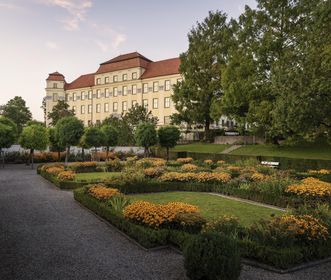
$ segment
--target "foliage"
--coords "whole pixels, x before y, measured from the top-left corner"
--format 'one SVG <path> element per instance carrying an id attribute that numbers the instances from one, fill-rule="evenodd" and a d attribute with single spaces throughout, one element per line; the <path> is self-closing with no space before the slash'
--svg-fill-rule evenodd
<path id="1" fill-rule="evenodd" d="M 124 116 L 122 116 L 124 122 L 125 122 L 131 127 L 132 131 L 136 131 L 134 130 L 142 123 L 150 123 L 154 125 L 154 126 L 158 123 L 158 118 L 153 116 L 151 111 L 147 112 L 149 111 L 143 106 L 138 104 L 136 104 L 130 108 Z"/>
<path id="2" fill-rule="evenodd" d="M 0 116 L 0 150 L 3 148 L 9 148 L 13 143 L 14 145 L 17 135 L 17 128 L 15 123 L 11 120 L 9 118 L 3 117 Z"/>
<path id="3" fill-rule="evenodd" d="M 164 126 L 158 129 L 158 137 L 160 146 L 166 148 L 167 152 L 167 161 L 169 158 L 169 148 L 171 148 L 175 147 L 180 138 L 180 132 L 178 128 L 174 126 Z"/>
<path id="4" fill-rule="evenodd" d="M 119 213 L 123 213 L 124 208 L 131 204 L 130 199 L 128 199 L 125 195 L 121 194 L 117 194 L 112 196 L 111 197 L 108 201 L 109 206 L 115 211 Z"/>
<path id="5" fill-rule="evenodd" d="M 68 103 L 65 103 L 67 102 L 63 100 L 59 100 L 55 106 L 53 107 L 52 111 L 48 113 L 47 118 L 47 119 L 51 120 L 50 125 L 55 126 L 60 119 L 67 117 L 74 116 L 75 114 L 75 113 L 73 109 L 69 109 L 70 107 Z"/>
<path id="6" fill-rule="evenodd" d="M 148 167 L 150 168 L 145 168 L 143 171 L 145 175 L 146 176 L 152 178 L 159 177 L 164 171 L 164 169 L 160 167 Z"/>
<path id="7" fill-rule="evenodd" d="M 192 181 L 193 182 L 217 182 L 226 183 L 230 181 L 231 177 L 228 173 L 212 173 L 208 172 L 190 173 L 168 172 L 166 172 L 158 178 L 161 181 L 171 181 L 188 182 Z"/>
<path id="8" fill-rule="evenodd" d="M 185 164 L 190 163 L 193 161 L 193 158 L 189 157 L 187 158 L 177 158 L 176 162 L 177 160 L 177 162 Z"/>
<path id="9" fill-rule="evenodd" d="M 42 150 L 46 149 L 49 139 L 48 133 L 47 129 L 43 126 L 35 124 L 32 124 L 32 125 L 25 127 L 22 132 L 19 142 L 22 147 L 26 149 L 37 150 Z"/>
<path id="10" fill-rule="evenodd" d="M 134 134 L 132 129 L 125 119 L 112 115 L 102 121 L 102 126 L 107 125 L 109 125 L 115 128 L 118 132 L 118 142 L 117 144 L 121 146 L 131 146 L 135 144 L 134 138 Z"/>
<path id="11" fill-rule="evenodd" d="M 199 167 L 197 165 L 188 163 L 187 164 L 183 164 L 180 169 L 185 172 L 190 172 L 198 170 Z"/>
<path id="12" fill-rule="evenodd" d="M 214 233 L 206 233 L 192 237 L 185 246 L 183 254 L 184 254 L 184 264 L 187 272 L 187 276 L 191 279 L 198 280 L 206 279 L 215 280 L 219 279 L 224 280 L 233 280 L 239 278 L 241 266 L 240 263 L 240 255 L 238 246 L 235 240 L 220 234 Z"/>
<path id="13" fill-rule="evenodd" d="M 222 233 L 228 236 L 231 235 L 235 237 L 236 236 L 238 232 L 242 230 L 239 224 L 239 220 L 238 218 L 233 216 L 224 215 L 218 218 L 218 219 L 207 222 L 203 229 L 203 232 L 215 232 Z"/>
<path id="14" fill-rule="evenodd" d="M 58 152 L 58 155 L 60 155 L 60 151 L 61 152 L 65 150 L 65 146 L 60 144 L 57 133 L 56 132 L 55 128 L 49 127 L 51 128 L 48 128 L 49 141 L 50 145 L 50 150 L 56 152 Z M 60 156 L 58 160 L 60 161 Z"/>
<path id="15" fill-rule="evenodd" d="M 103 134 L 103 145 L 107 147 L 107 155 L 108 157 L 109 147 L 112 146 L 116 146 L 118 143 L 118 139 L 119 133 L 117 129 L 110 125 L 104 125 L 101 127 L 101 131 Z"/>
<path id="16" fill-rule="evenodd" d="M 175 218 L 173 228 L 181 230 L 184 230 L 185 232 L 194 233 L 200 233 L 200 232 L 202 228 L 206 223 L 206 219 L 198 212 L 184 212 L 182 213 L 178 213 Z"/>
<path id="17" fill-rule="evenodd" d="M 164 159 L 158 158 L 144 158 L 137 161 L 136 162 L 136 166 L 144 168 L 153 167 L 164 167 L 166 165 L 166 161 Z"/>
<path id="18" fill-rule="evenodd" d="M 215 98 L 219 99 L 222 94 L 221 81 L 221 67 L 226 63 L 228 51 L 232 41 L 231 34 L 231 30 L 227 21 L 226 15 L 218 11 L 215 12 L 210 12 L 207 18 L 201 23 L 197 23 L 197 26 L 192 29 L 188 35 L 189 45 L 188 50 L 180 55 L 181 64 L 179 70 L 184 79 L 179 83 L 174 86 L 174 94 L 172 97 L 175 107 L 178 112 L 172 119 L 179 124 L 184 121 L 190 124 L 203 124 L 205 128 L 205 138 L 208 139 L 209 135 L 209 127 L 212 120 L 210 112 L 212 102 Z"/>
<path id="19" fill-rule="evenodd" d="M 86 147 L 98 147 L 102 146 L 104 142 L 105 136 L 102 130 L 98 127 L 89 127 L 84 131 L 84 135 L 81 137 L 84 139 L 84 143 Z"/>
<path id="20" fill-rule="evenodd" d="M 155 127 L 155 125 L 150 123 L 141 123 L 137 128 L 135 134 L 136 143 L 140 146 L 144 147 L 145 149 L 145 155 L 148 155 L 148 150 L 149 148 L 157 143 L 157 135 Z"/>
<path id="21" fill-rule="evenodd" d="M 121 161 L 119 159 L 115 158 L 115 159 L 107 161 L 106 164 L 106 165 L 108 169 L 108 171 L 113 172 L 121 171 L 123 166 L 122 165 Z"/>
<path id="22" fill-rule="evenodd" d="M 0 114 L 4 117 L 8 118 L 13 121 L 16 125 L 17 129 L 17 135 L 21 135 L 20 134 L 23 128 L 28 121 L 32 120 L 32 115 L 28 107 L 26 107 L 26 103 L 23 99 L 23 98 L 19 96 L 15 96 L 14 98 L 10 100 L 4 105 L 0 106 Z"/>
<path id="23" fill-rule="evenodd" d="M 75 172 L 73 171 L 67 170 L 69 171 L 63 171 L 58 173 L 57 178 L 61 181 L 73 181 L 75 178 Z"/>
<path id="24" fill-rule="evenodd" d="M 103 184 L 95 184 L 97 185 L 93 185 L 88 189 L 88 193 L 92 196 L 101 201 L 105 201 L 110 199 L 112 197 L 120 194 L 119 190 L 115 188 L 109 188 L 107 187 Z"/>
<path id="25" fill-rule="evenodd" d="M 77 173 L 95 172 L 97 167 L 97 162 L 91 161 L 87 162 L 78 162 L 71 164 L 70 164 L 68 168 L 69 168 Z"/>

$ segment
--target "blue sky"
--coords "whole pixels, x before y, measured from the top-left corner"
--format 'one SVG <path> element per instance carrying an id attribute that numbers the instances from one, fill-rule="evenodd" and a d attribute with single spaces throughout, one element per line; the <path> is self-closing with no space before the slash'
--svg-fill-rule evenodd
<path id="1" fill-rule="evenodd" d="M 117 55 L 133 51 L 137 51 L 153 60 L 158 60 L 175 57 L 188 48 L 187 34 L 197 21 L 201 21 L 208 15 L 208 11 L 221 10 L 236 19 L 243 10 L 245 5 L 252 7 L 256 6 L 255 0 L 169 0 L 165 1 L 159 0 L 122 0 L 118 1 L 108 0 L 0 0 L 0 64 L 1 82 L 0 105 L 17 95 L 23 96 L 32 112 L 35 119 L 42 120 L 41 102 L 44 95 L 45 80 L 50 72 L 58 71 L 65 75 L 68 83 L 80 75 L 96 71 L 99 64 Z"/>

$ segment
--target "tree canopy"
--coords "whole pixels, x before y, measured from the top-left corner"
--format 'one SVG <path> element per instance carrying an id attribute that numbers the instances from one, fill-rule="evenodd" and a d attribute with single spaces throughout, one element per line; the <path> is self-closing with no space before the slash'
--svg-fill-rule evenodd
<path id="1" fill-rule="evenodd" d="M 3 148 L 8 148 L 15 143 L 15 142 L 17 138 L 17 127 L 15 123 L 11 120 L 5 117 L 1 117 L 0 115 L 0 150 Z"/>
<path id="2" fill-rule="evenodd" d="M 103 125 L 101 128 L 101 130 L 103 134 L 103 145 L 106 146 L 107 150 L 107 154 L 106 157 L 108 160 L 109 147 L 114 146 L 116 146 L 118 143 L 118 137 L 119 133 L 117 129 L 110 125 Z"/>
<path id="3" fill-rule="evenodd" d="M 16 124 L 17 128 L 17 136 L 19 136 L 22 130 L 26 123 L 32 119 L 32 115 L 29 109 L 26 105 L 26 104 L 25 100 L 21 97 L 19 96 L 15 96 L 14 98 L 10 100 L 4 105 L 0 106 L 0 115 L 3 115 L 2 116 L 10 119 Z"/>
<path id="4" fill-rule="evenodd" d="M 158 137 L 160 146 L 166 148 L 167 152 L 167 161 L 169 158 L 169 148 L 171 148 L 175 147 L 180 138 L 180 132 L 178 128 L 174 126 L 163 126 L 158 129 Z"/>
<path id="5" fill-rule="evenodd" d="M 66 117 L 74 116 L 75 114 L 74 110 L 73 109 L 69 109 L 70 107 L 67 102 L 63 100 L 59 100 L 55 106 L 53 107 L 52 111 L 47 114 L 47 119 L 51 120 L 50 125 L 55 126 L 60 119 Z"/>
<path id="6" fill-rule="evenodd" d="M 149 155 L 149 148 L 154 145 L 157 144 L 157 133 L 155 127 L 155 125 L 151 123 L 141 123 L 137 128 L 135 132 L 135 137 L 137 145 L 141 146 L 145 148 L 145 155 Z"/>

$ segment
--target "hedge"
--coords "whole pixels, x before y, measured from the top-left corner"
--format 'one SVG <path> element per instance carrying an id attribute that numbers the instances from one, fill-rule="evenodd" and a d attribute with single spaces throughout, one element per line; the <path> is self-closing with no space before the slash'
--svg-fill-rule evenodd
<path id="1" fill-rule="evenodd" d="M 205 153 L 201 153 L 181 151 L 170 151 L 169 155 L 170 159 L 175 159 L 185 157 L 191 157 L 197 160 L 211 159 L 215 161 L 219 160 L 223 160 L 227 162 L 232 163 L 239 161 L 247 160 L 251 159 L 259 161 L 272 161 L 281 163 L 278 168 L 284 170 L 293 169 L 299 171 L 305 171 L 309 169 L 317 170 L 322 169 L 331 169 L 331 160 L 313 159 L 302 159 L 282 157 L 266 156 L 235 155 L 229 154 Z M 157 147 L 153 151 L 156 157 L 161 157 L 166 158 L 165 152 Z"/>

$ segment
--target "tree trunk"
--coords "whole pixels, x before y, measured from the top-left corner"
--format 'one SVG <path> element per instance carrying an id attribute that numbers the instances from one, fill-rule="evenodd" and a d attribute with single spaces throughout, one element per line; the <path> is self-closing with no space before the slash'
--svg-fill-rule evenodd
<path id="1" fill-rule="evenodd" d="M 144 147 L 144 156 L 145 158 L 148 157 L 148 147 Z"/>
<path id="2" fill-rule="evenodd" d="M 2 166 L 4 169 L 4 152 L 2 152 L 2 148 L 0 148 L 0 154 L 2 162 Z"/>
<path id="3" fill-rule="evenodd" d="M 110 160 L 109 159 L 108 157 L 109 153 L 109 146 L 107 146 L 106 151 L 106 161 Z"/>
<path id="4" fill-rule="evenodd" d="M 168 162 L 169 160 L 169 147 L 166 147 L 167 159 Z"/>
<path id="5" fill-rule="evenodd" d="M 34 167 L 34 149 L 30 149 L 30 154 L 31 168 L 32 170 Z"/>
<path id="6" fill-rule="evenodd" d="M 206 142 L 210 142 L 210 120 L 208 117 L 205 121 L 205 135 L 204 137 Z"/>
<path id="7" fill-rule="evenodd" d="M 62 161 L 61 160 L 61 153 L 58 149 L 57 153 L 58 151 L 58 162 Z"/>
<path id="8" fill-rule="evenodd" d="M 82 160 L 84 163 L 85 159 L 85 154 L 83 146 L 82 148 Z"/>
<path id="9" fill-rule="evenodd" d="M 70 146 L 67 146 L 67 149 L 65 159 L 65 165 L 68 165 L 68 160 L 70 152 Z"/>

